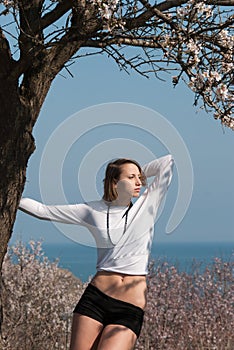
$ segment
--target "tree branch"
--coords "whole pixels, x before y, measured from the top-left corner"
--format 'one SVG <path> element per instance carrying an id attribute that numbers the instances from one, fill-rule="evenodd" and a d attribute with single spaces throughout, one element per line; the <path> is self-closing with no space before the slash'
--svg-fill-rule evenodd
<path id="1" fill-rule="evenodd" d="M 182 5 L 188 2 L 188 0 L 167 0 L 169 1 L 165 1 L 157 5 L 153 6 L 152 6 L 148 3 L 149 6 L 148 6 L 146 11 L 141 14 L 136 18 L 130 20 L 125 23 L 127 23 L 126 27 L 129 29 L 132 29 L 139 26 L 143 25 L 151 18 L 156 15 L 154 10 L 156 9 L 161 12 L 163 12 L 175 7 Z"/>
<path id="2" fill-rule="evenodd" d="M 62 0 L 62 1 L 58 3 L 56 7 L 51 11 L 43 16 L 41 20 L 41 28 L 44 29 L 51 25 L 51 24 L 55 22 L 59 19 L 71 9 L 73 1 L 71 0 Z"/>
<path id="3" fill-rule="evenodd" d="M 8 40 L 7 40 L 2 31 L 1 26 L 0 29 L 0 78 L 4 78 L 5 77 L 10 73 L 12 66 L 13 62 L 14 63 L 16 62 L 12 59 L 11 52 Z"/>
<path id="4" fill-rule="evenodd" d="M 98 40 L 87 40 L 83 46 L 84 47 L 104 48 L 111 45 L 125 45 L 137 47 L 157 48 L 161 48 L 161 46 L 157 42 L 158 37 L 153 38 L 155 39 L 149 38 L 150 39 L 144 38 L 144 39 L 129 37 L 125 37 L 117 36 L 115 37 L 110 39 L 97 41 Z"/>
<path id="5" fill-rule="evenodd" d="M 144 1 L 144 3 L 148 3 L 147 10 L 141 14 L 137 17 L 132 19 L 126 20 L 126 27 L 130 30 L 145 24 L 149 19 L 156 15 L 155 10 L 157 10 L 161 12 L 164 12 L 173 8 L 175 8 L 187 3 L 189 1 L 187 0 L 168 0 L 160 3 L 154 6 L 152 6 L 146 1 Z M 224 6 L 234 6 L 234 0 L 209 0 L 205 3 L 211 5 Z"/>
<path id="6" fill-rule="evenodd" d="M 207 0 L 206 3 L 206 4 L 211 5 L 223 6 L 227 6 L 229 7 L 234 6 L 234 0 Z"/>
<path id="7" fill-rule="evenodd" d="M 72 9 L 71 24 L 70 28 L 65 32 L 64 36 L 57 41 L 55 46 L 51 48 L 50 52 L 52 68 L 58 73 L 62 68 L 67 61 L 76 53 L 81 46 L 86 46 L 86 41 L 88 40 L 102 28 L 100 25 L 100 19 L 96 15 L 96 8 L 90 3 L 83 3 L 81 0 L 78 5 Z"/>
<path id="8" fill-rule="evenodd" d="M 148 2 L 149 1 L 144 0 L 140 0 L 140 1 L 148 10 L 153 12 L 153 14 L 157 16 L 157 17 L 161 19 L 166 23 L 170 25 L 172 29 L 176 30 L 178 33 L 179 28 L 177 24 L 173 22 L 170 18 L 161 12 L 156 6 L 154 7 L 151 6 Z"/>
<path id="9" fill-rule="evenodd" d="M 32 1 L 30 4 L 24 0 L 25 1 L 19 1 L 19 22 L 20 20 L 19 27 L 20 32 L 19 39 L 19 45 L 21 57 L 27 56 L 30 58 L 32 55 L 32 51 L 34 52 L 37 48 L 39 43 L 42 44 L 43 33 L 40 27 L 40 19 L 42 7 L 42 1 Z"/>
<path id="10" fill-rule="evenodd" d="M 189 86 L 195 89 L 194 93 L 201 97 L 205 107 L 209 106 L 217 111 L 218 118 L 229 117 L 232 108 L 230 103 L 232 93 L 230 88 L 232 57 L 232 38 L 233 16 L 229 8 L 221 9 L 220 6 L 234 6 L 234 0 L 209 0 L 205 2 L 200 1 L 176 0 L 162 0 L 158 3 L 148 0 L 138 0 L 139 8 L 134 9 L 130 6 L 136 3 L 130 0 L 122 2 L 121 9 L 110 1 L 104 3 L 107 5 L 102 8 L 99 2 L 84 0 L 58 0 L 54 2 L 42 0 L 18 0 L 18 7 L 12 7 L 12 14 L 20 32 L 19 45 L 21 53 L 19 61 L 15 62 L 10 56 L 9 48 L 4 40 L 0 40 L 0 45 L 7 50 L 3 52 L 3 56 L 8 54 L 6 62 L 14 62 L 8 70 L 10 78 L 25 74 L 21 86 L 25 88 L 24 98 L 31 91 L 33 97 L 34 91 L 38 90 L 35 82 L 29 86 L 31 78 L 40 75 L 50 82 L 73 57 L 81 47 L 99 48 L 101 52 L 105 52 L 116 61 L 120 68 L 125 70 L 129 67 L 144 75 L 149 72 L 156 73 L 160 71 L 168 72 L 172 70 L 181 72 L 175 78 L 180 79 L 187 75 Z M 130 46 L 143 48 L 143 53 L 130 58 L 120 50 Z M 204 96 L 201 92 L 199 85 L 204 83 Z M 48 4 L 43 11 L 42 4 Z M 65 24 L 61 24 L 62 16 Z M 146 65 L 150 66 L 148 72 Z M 19 17 L 17 11 L 19 7 Z M 20 17 L 20 23 L 17 22 Z"/>

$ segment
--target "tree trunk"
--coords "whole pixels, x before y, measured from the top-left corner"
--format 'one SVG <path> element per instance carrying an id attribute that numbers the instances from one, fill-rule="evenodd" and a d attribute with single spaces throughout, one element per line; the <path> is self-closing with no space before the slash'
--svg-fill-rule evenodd
<path id="1" fill-rule="evenodd" d="M 9 44 L 0 27 L 0 122 L 0 270 L 7 249 L 7 245 L 11 235 L 14 222 L 19 201 L 23 191 L 26 177 L 26 170 L 28 159 L 35 149 L 34 140 L 32 136 L 32 130 L 51 85 L 52 82 L 64 65 L 79 49 L 82 45 L 84 39 L 80 39 L 80 31 L 75 27 L 66 33 L 55 46 L 50 49 L 45 48 L 40 42 L 34 41 L 38 44 L 35 46 L 31 32 L 26 36 L 24 31 L 21 33 L 20 50 L 21 56 L 19 60 L 15 61 L 12 57 Z M 21 14 L 21 24 L 26 31 L 32 29 L 34 24 L 32 16 L 31 7 L 29 12 L 25 11 Z M 93 30 L 92 26 L 86 26 L 87 20 L 84 25 L 91 31 Z M 91 14 L 86 11 L 86 15 L 90 19 Z M 73 21 L 77 20 L 75 16 Z M 18 83 L 21 78 L 21 84 Z M 97 25 L 95 21 L 94 26 Z"/>
<path id="2" fill-rule="evenodd" d="M 5 78 L 4 81 L 0 79 L 1 90 L 0 95 L 0 176 L 0 269 L 2 266 L 3 260 L 7 250 L 8 242 L 11 236 L 19 201 L 24 187 L 26 170 L 28 159 L 34 150 L 34 142 L 30 132 L 28 120 L 30 119 L 24 114 L 25 110 L 20 102 L 18 91 L 18 81 L 13 81 L 9 82 Z M 0 301 L 0 321 L 2 324 L 2 304 Z M 0 295 L 2 295 L 2 284 L 0 279 Z"/>
<path id="3" fill-rule="evenodd" d="M 0 236 L 1 245 L 0 250 L 0 268 L 2 265 L 3 259 L 7 249 L 7 244 L 10 238 L 15 218 L 19 200 L 23 191 L 25 181 L 25 177 L 27 162 L 34 149 L 34 144 L 33 139 L 28 131 L 22 132 L 20 136 L 16 134 L 16 127 L 12 124 L 12 131 L 10 135 L 11 138 L 6 143 L 2 143 L 2 136 L 0 142 L 0 155 L 1 159 L 0 174 L 1 183 L 0 190 L 0 229 L 1 227 Z"/>
<path id="4" fill-rule="evenodd" d="M 44 71 L 39 73 L 30 69 L 29 73 L 24 75 L 24 82 L 21 89 L 18 86 L 18 80 L 14 80 L 10 78 L 0 79 L 0 141 L 0 269 L 2 268 L 2 264 L 7 250 L 7 246 L 11 236 L 18 206 L 24 188 L 26 177 L 26 171 L 28 160 L 35 149 L 34 139 L 32 135 L 32 130 L 46 96 L 51 85 L 52 77 Z M 2 281 L 0 275 L 0 330 L 3 316 L 1 299 L 2 293 Z M 0 338 L 0 349 L 4 348 L 3 347 Z"/>
<path id="5" fill-rule="evenodd" d="M 26 171 L 28 160 L 35 148 L 34 140 L 32 136 L 32 130 L 51 85 L 52 82 L 64 65 L 78 50 L 83 41 L 70 40 L 66 45 L 62 42 L 58 48 L 56 47 L 48 51 L 41 48 L 35 54 L 33 58 L 29 57 L 26 61 L 23 59 L 16 62 L 11 57 L 8 43 L 0 31 L 0 107 L 0 211 L 0 269 L 2 269 L 2 264 L 7 250 L 7 246 L 11 236 L 18 206 L 24 188 L 26 177 Z M 0 275 L 0 332 L 2 321 L 2 304 L 1 300 L 2 292 L 2 280 Z M 2 340 L 0 336 L 0 349 L 3 348 Z M 21 79 L 21 84 L 19 84 L 19 76 Z"/>
<path id="6" fill-rule="evenodd" d="M 26 168 L 29 157 L 33 152 L 35 148 L 33 139 L 31 133 L 32 129 L 29 115 L 27 115 L 27 110 L 20 100 L 17 81 L 7 81 L 1 82 L 0 105 L 1 105 L 0 114 L 0 229 L 0 240 L 1 244 L 0 249 L 0 268 L 2 265 L 3 259 L 7 249 L 7 244 L 10 238 L 15 218 L 19 200 L 21 196 L 24 187 Z"/>

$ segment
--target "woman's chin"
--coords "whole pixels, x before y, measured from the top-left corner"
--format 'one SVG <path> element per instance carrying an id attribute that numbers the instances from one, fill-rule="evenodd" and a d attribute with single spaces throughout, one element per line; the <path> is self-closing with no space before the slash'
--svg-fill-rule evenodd
<path id="1" fill-rule="evenodd" d="M 135 198 L 139 197 L 140 193 L 139 192 L 135 192 L 132 197 Z"/>

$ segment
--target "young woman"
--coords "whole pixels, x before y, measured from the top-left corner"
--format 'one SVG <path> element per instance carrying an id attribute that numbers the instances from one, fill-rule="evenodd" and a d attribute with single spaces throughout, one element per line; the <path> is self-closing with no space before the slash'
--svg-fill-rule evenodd
<path id="1" fill-rule="evenodd" d="M 97 245 L 97 271 L 74 310 L 70 350 L 132 350 L 139 335 L 143 320 L 147 289 L 146 280 L 148 262 L 153 236 L 153 232 L 155 220 L 159 206 L 171 181 L 173 161 L 171 155 L 167 155 L 151 162 L 142 167 L 134 160 L 126 159 L 118 159 L 107 166 L 104 182 L 104 197 L 100 200 L 82 204 L 55 206 L 47 206 L 28 198 L 22 198 L 20 202 L 20 209 L 41 219 L 51 220 L 65 223 L 83 225 L 92 233 Z M 146 186 L 146 178 L 155 176 L 150 185 Z M 142 186 L 147 187 L 141 195 L 140 191 Z M 137 198 L 133 205 L 132 198 Z"/>

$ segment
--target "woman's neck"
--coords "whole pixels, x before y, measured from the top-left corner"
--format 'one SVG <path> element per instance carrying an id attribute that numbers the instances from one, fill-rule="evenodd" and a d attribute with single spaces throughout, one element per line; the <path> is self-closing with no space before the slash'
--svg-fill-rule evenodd
<path id="1" fill-rule="evenodd" d="M 111 202 L 111 205 L 118 206 L 129 206 L 131 202 L 131 196 L 127 193 L 119 193 L 116 199 Z"/>
<path id="2" fill-rule="evenodd" d="M 129 206 L 131 201 L 129 198 L 123 199 L 118 198 L 114 200 L 111 202 L 111 205 L 116 206 Z"/>

